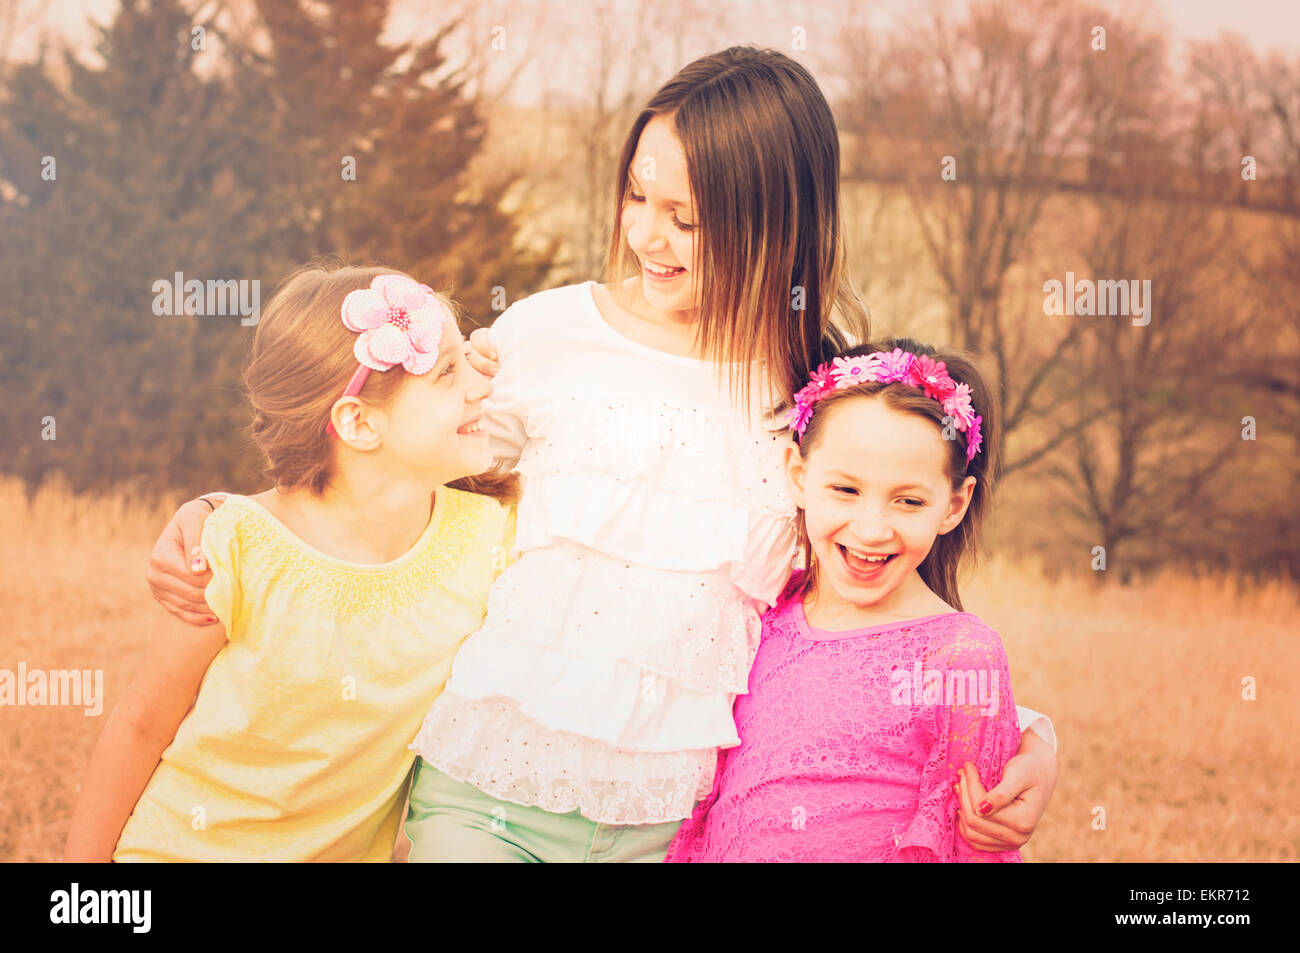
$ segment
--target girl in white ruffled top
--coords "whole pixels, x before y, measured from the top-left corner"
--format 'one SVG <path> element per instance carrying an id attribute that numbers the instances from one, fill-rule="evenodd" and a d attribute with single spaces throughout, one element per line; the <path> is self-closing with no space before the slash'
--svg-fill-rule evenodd
<path id="1" fill-rule="evenodd" d="M 865 311 L 846 281 L 840 228 L 838 135 L 828 105 L 808 71 L 779 52 L 734 47 L 687 65 L 652 98 L 632 126 L 620 159 L 607 285 L 587 281 L 520 300 L 473 338 L 475 367 L 496 374 L 484 416 L 498 466 L 523 474 L 513 562 L 493 585 L 482 628 L 467 638 L 412 747 L 419 753 L 405 826 L 413 861 L 661 861 L 681 821 L 711 791 L 718 750 L 739 744 L 731 707 L 746 686 L 761 632 L 760 616 L 780 595 L 797 557 L 796 511 L 783 480 L 784 412 L 796 386 L 829 354 L 869 335 Z M 1012 827 L 963 807 L 982 849 L 1018 848 L 1041 815 L 1056 774 L 1053 750 L 1028 731 L 1001 784 L 1020 800 Z"/>
<path id="2" fill-rule="evenodd" d="M 414 860 L 660 860 L 675 829 L 711 788 L 718 750 L 739 744 L 731 707 L 746 685 L 761 633 L 760 614 L 780 596 L 797 554 L 796 512 L 781 476 L 786 433 L 774 413 L 802 368 L 821 359 L 821 341 L 840 336 L 829 317 L 838 302 L 840 324 L 865 335 L 865 315 L 844 288 L 839 241 L 837 136 L 831 115 L 812 77 L 782 54 L 734 49 L 692 63 L 652 99 L 631 129 L 620 165 L 609 274 L 625 275 L 624 254 L 634 258 L 638 273 L 605 285 L 589 282 L 548 291 L 518 302 L 498 318 L 488 335 L 501 364 L 485 412 L 495 456 L 524 475 L 514 562 L 490 592 L 486 624 L 463 644 L 446 687 L 412 746 L 421 755 L 406 825 Z"/>
<path id="3" fill-rule="evenodd" d="M 519 556 L 491 590 L 485 626 L 462 645 L 446 690 L 434 705 L 414 746 L 426 762 L 503 800 L 619 825 L 680 821 L 709 790 L 717 749 L 738 744 L 731 709 L 736 694 L 744 692 L 760 633 L 759 608 L 775 601 L 788 577 L 796 539 L 791 505 L 780 477 L 783 438 L 736 414 L 710 363 L 650 348 L 620 333 L 603 318 L 600 301 L 609 306 L 608 290 L 592 282 L 540 293 L 509 308 L 490 331 L 502 367 L 484 411 L 496 458 L 515 465 L 525 480 L 516 540 Z"/>

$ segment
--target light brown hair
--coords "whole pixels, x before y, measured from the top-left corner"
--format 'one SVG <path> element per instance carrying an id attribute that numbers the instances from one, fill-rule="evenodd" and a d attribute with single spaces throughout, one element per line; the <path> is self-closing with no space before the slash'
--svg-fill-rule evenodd
<path id="1" fill-rule="evenodd" d="M 848 280 L 840 220 L 840 162 L 838 133 L 830 108 L 812 76 L 801 65 L 778 51 L 738 46 L 697 59 L 678 72 L 650 100 L 633 123 L 623 147 L 616 180 L 614 228 L 607 257 L 607 281 L 616 283 L 638 270 L 621 230 L 621 214 L 629 193 L 629 171 L 643 128 L 656 116 L 671 120 L 686 157 L 699 237 L 693 269 L 700 283 L 701 300 L 696 345 L 728 375 L 732 391 L 743 406 L 749 402 L 749 375 L 736 376 L 754 360 L 762 362 L 779 399 L 788 402 L 799 384 L 825 357 L 869 336 L 868 312 Z"/>
<path id="2" fill-rule="evenodd" d="M 850 349 L 839 356 L 849 358 L 897 348 L 943 362 L 952 380 L 968 385 L 974 413 L 981 416 L 981 448 L 968 463 L 966 435 L 958 432 L 955 439 L 945 440 L 948 450 L 945 471 L 955 491 L 969 475 L 977 478 L 969 506 L 960 524 L 945 535 L 939 535 L 917 572 L 932 591 L 956 610 L 963 610 L 958 590 L 958 572 L 964 559 L 977 557 L 980 530 L 989 510 L 1000 465 L 1001 414 L 995 393 L 987 384 L 974 361 L 966 353 L 953 349 L 936 349 L 907 338 L 892 338 Z M 872 382 L 837 390 L 817 402 L 800 441 L 800 451 L 807 460 L 821 441 L 834 407 L 850 400 L 878 397 L 894 410 L 930 419 L 941 432 L 945 426 L 945 414 L 941 404 L 918 388 L 901 382 L 886 384 Z M 814 589 L 817 581 L 817 561 L 810 545 L 804 512 L 800 508 L 797 519 L 798 540 L 807 558 L 807 572 L 792 579 L 781 599 L 801 596 Z"/>
<path id="3" fill-rule="evenodd" d="M 352 291 L 368 288 L 376 275 L 404 273 L 385 267 L 353 267 L 328 258 L 299 267 L 278 286 L 262 313 L 254 336 L 251 359 L 243 378 L 252 411 L 251 436 L 268 461 L 264 472 L 279 488 L 306 487 L 315 495 L 324 491 L 334 473 L 333 438 L 325 432 L 330 413 L 358 366 L 353 350 L 357 335 L 343 324 L 340 316 L 344 298 Z M 518 476 L 491 471 L 485 474 L 458 479 L 447 486 L 491 496 L 506 503 L 518 500 Z M 378 407 L 390 406 L 407 372 L 400 367 L 370 373 L 359 395 L 365 402 Z M 462 321 L 455 303 L 440 294 L 439 299 Z"/>

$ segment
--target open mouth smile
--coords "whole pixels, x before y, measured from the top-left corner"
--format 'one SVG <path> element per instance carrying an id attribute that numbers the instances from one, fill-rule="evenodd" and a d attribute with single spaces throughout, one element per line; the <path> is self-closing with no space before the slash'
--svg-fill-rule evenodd
<path id="1" fill-rule="evenodd" d="M 682 267 L 671 268 L 655 264 L 644 260 L 642 263 L 644 273 L 649 277 L 654 280 L 664 281 L 673 279 L 684 273 L 686 269 Z"/>
<path id="2" fill-rule="evenodd" d="M 471 436 L 475 436 L 485 434 L 485 430 L 483 426 L 483 419 L 481 416 L 459 427 L 456 432 L 460 435 Z"/>
<path id="3" fill-rule="evenodd" d="M 879 578 L 898 553 L 872 553 L 850 549 L 838 543 L 836 545 L 844 565 L 852 577 L 865 582 L 873 581 Z"/>

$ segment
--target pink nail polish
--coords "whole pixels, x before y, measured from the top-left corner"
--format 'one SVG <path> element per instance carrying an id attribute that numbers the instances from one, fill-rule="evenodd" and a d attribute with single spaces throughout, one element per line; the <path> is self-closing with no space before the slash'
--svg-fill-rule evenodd
<path id="1" fill-rule="evenodd" d="M 204 568 L 204 561 L 200 558 L 195 558 L 191 563 L 191 569 L 195 572 L 201 572 Z"/>
<path id="2" fill-rule="evenodd" d="M 207 623 L 213 623 L 217 621 L 215 617 L 209 616 L 205 619 Z"/>
<path id="3" fill-rule="evenodd" d="M 992 806 L 986 801 L 981 801 L 976 811 L 982 816 L 988 813 Z"/>

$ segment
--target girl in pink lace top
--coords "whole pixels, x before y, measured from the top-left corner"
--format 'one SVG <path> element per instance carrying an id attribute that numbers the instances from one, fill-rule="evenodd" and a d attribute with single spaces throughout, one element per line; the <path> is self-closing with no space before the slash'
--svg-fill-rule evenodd
<path id="1" fill-rule="evenodd" d="M 782 597 L 763 617 L 763 632 L 747 690 L 734 707 L 739 745 L 721 750 L 713 790 L 682 826 L 668 850 L 667 861 L 1020 861 L 1019 852 L 979 853 L 957 831 L 956 777 L 965 762 L 973 764 L 986 788 L 994 786 L 1017 748 L 1020 734 L 1005 653 L 996 632 L 962 609 L 955 582 L 958 563 L 974 551 L 978 525 L 987 510 L 999 427 L 991 393 L 969 361 L 904 340 L 856 348 L 815 374 L 792 414 L 797 443 L 786 450 L 786 481 L 800 510 L 800 533 L 810 568 L 793 576 Z"/>

